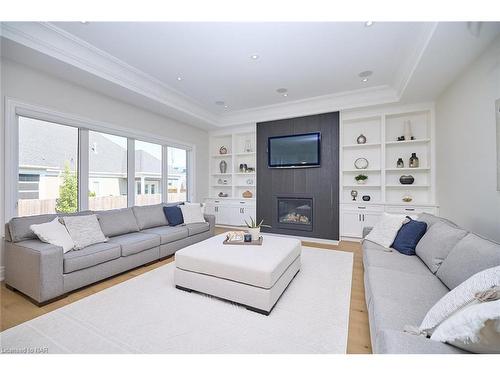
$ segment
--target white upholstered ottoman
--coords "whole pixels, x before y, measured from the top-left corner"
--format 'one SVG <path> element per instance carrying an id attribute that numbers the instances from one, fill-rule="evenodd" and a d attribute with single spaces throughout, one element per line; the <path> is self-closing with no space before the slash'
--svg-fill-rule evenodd
<path id="1" fill-rule="evenodd" d="M 223 245 L 225 234 L 221 234 L 179 250 L 175 255 L 175 285 L 179 289 L 204 293 L 241 304 L 251 310 L 268 315 L 289 284 L 300 269 L 301 242 L 295 239 L 272 236 L 265 236 L 261 246 L 236 245 Z"/>

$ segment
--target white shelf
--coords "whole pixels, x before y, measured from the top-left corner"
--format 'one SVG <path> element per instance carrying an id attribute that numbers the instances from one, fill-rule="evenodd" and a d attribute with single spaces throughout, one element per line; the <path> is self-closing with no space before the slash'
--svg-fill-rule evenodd
<path id="1" fill-rule="evenodd" d="M 377 185 L 361 184 L 358 184 L 354 185 L 343 185 L 344 188 L 377 188 L 381 188 L 381 185 Z"/>
<path id="2" fill-rule="evenodd" d="M 235 172 L 234 175 L 254 175 L 257 173 L 253 172 Z"/>
<path id="3" fill-rule="evenodd" d="M 244 187 L 250 188 L 254 188 L 257 186 L 255 185 L 234 185 L 235 187 L 242 188 L 246 188 Z"/>
<path id="4" fill-rule="evenodd" d="M 242 153 L 235 153 L 236 156 L 247 156 L 256 155 L 256 152 L 246 152 Z"/>
<path id="5" fill-rule="evenodd" d="M 427 184 L 423 185 L 415 184 L 410 184 L 404 185 L 406 184 L 402 184 L 400 185 L 386 185 L 386 188 L 397 189 L 402 189 L 421 188 L 428 188 L 431 186 Z"/>
<path id="6" fill-rule="evenodd" d="M 353 173 L 358 173 L 362 174 L 364 172 L 379 172 L 382 170 L 380 169 L 345 169 L 342 171 L 348 173 L 355 172 Z"/>
<path id="7" fill-rule="evenodd" d="M 426 143 L 430 142 L 430 139 L 415 139 L 417 140 L 401 141 L 387 141 L 386 144 L 387 146 L 398 145 L 409 145 L 422 143 Z"/>
<path id="8" fill-rule="evenodd" d="M 230 173 L 213 173 L 212 176 L 229 176 L 232 174 Z"/>
<path id="9" fill-rule="evenodd" d="M 229 154 L 215 154 L 211 156 L 214 158 L 219 158 L 230 157 L 233 155 L 231 154 L 227 153 Z"/>
<path id="10" fill-rule="evenodd" d="M 231 184 L 227 184 L 223 185 L 224 184 L 219 185 L 215 184 L 217 185 L 212 185 L 212 187 L 232 187 L 232 186 Z"/>
<path id="11" fill-rule="evenodd" d="M 373 147 L 377 147 L 381 146 L 381 143 L 367 143 L 363 144 L 348 144 L 341 146 L 345 149 L 352 148 L 358 148 Z"/>
<path id="12" fill-rule="evenodd" d="M 397 172 L 402 171 L 400 172 L 409 171 L 430 171 L 430 168 L 426 167 L 420 167 L 418 168 L 386 168 L 385 170 L 388 172 Z"/>

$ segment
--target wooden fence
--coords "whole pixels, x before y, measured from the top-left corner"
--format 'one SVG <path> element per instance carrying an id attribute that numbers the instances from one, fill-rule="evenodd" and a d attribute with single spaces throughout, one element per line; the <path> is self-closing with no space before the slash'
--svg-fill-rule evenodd
<path id="1" fill-rule="evenodd" d="M 44 199 L 40 200 L 36 199 L 20 199 L 18 202 L 18 216 L 30 216 L 34 215 L 56 213 L 56 199 Z M 127 207 L 127 196 L 107 196 L 103 197 L 89 197 L 89 209 L 97 211 L 100 210 L 106 210 Z M 140 195 L 136 196 L 136 205 L 149 205 L 161 203 L 161 194 L 149 194 L 147 195 Z M 168 202 L 176 202 L 185 200 L 185 192 L 175 193 L 177 192 L 168 192 Z"/>

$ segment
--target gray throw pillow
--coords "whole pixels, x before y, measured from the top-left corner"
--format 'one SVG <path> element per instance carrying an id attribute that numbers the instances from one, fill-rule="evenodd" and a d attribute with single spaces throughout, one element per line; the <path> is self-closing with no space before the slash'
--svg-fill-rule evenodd
<path id="1" fill-rule="evenodd" d="M 108 237 L 112 237 L 139 231 L 140 230 L 135 216 L 131 208 L 124 208 L 122 209 L 116 209 L 97 212 L 99 222 L 104 235 Z"/>
<path id="2" fill-rule="evenodd" d="M 489 268 L 500 266 L 500 244 L 482 238 L 470 232 L 454 247 L 439 269 L 436 274 L 443 283 L 451 290 L 475 274 Z"/>
<path id="3" fill-rule="evenodd" d="M 62 218 L 66 227 L 75 245 L 74 249 L 79 250 L 96 243 L 106 242 L 107 240 L 102 231 L 96 215 L 89 215 L 85 216 L 70 216 Z"/>
<path id="4" fill-rule="evenodd" d="M 452 226 L 445 222 L 440 221 L 433 224 L 419 242 L 416 247 L 416 255 L 425 263 L 432 273 L 436 273 L 444 260 L 455 246 L 467 233 L 465 230 Z"/>

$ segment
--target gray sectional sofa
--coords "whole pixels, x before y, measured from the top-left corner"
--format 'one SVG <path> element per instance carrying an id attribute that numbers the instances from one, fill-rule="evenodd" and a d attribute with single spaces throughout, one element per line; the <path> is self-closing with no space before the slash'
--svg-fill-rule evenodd
<path id="1" fill-rule="evenodd" d="M 148 263 L 160 260 L 173 254 L 178 250 L 189 245 L 206 239 L 214 235 L 215 219 L 214 215 L 205 215 L 206 223 L 199 223 L 176 226 L 169 226 L 163 211 L 164 204 L 147 206 L 137 206 L 130 208 L 95 212 L 87 211 L 78 213 L 75 215 L 96 214 L 104 235 L 110 239 L 106 242 L 92 245 L 80 250 L 73 250 L 63 254 L 62 248 L 40 241 L 30 229 L 30 225 L 48 222 L 56 218 L 56 214 L 13 218 L 6 226 L 5 267 L 5 282 L 7 287 L 17 290 L 29 297 L 37 304 L 42 305 L 62 296 L 71 291 Z"/>
<path id="2" fill-rule="evenodd" d="M 422 214 L 416 219 L 428 223 L 427 232 L 417 245 L 416 251 L 417 255 L 411 256 L 403 255 L 395 250 L 390 251 L 368 240 L 363 241 L 363 257 L 365 293 L 369 316 L 372 349 L 374 353 L 409 354 L 443 354 L 464 353 L 463 351 L 445 343 L 433 341 L 428 338 L 405 332 L 405 326 L 419 327 L 428 310 L 444 295 L 474 274 L 482 270 L 500 265 L 500 244 L 495 243 L 467 231 L 446 219 L 427 214 Z M 364 235 L 368 234 L 371 228 L 365 228 Z"/>

